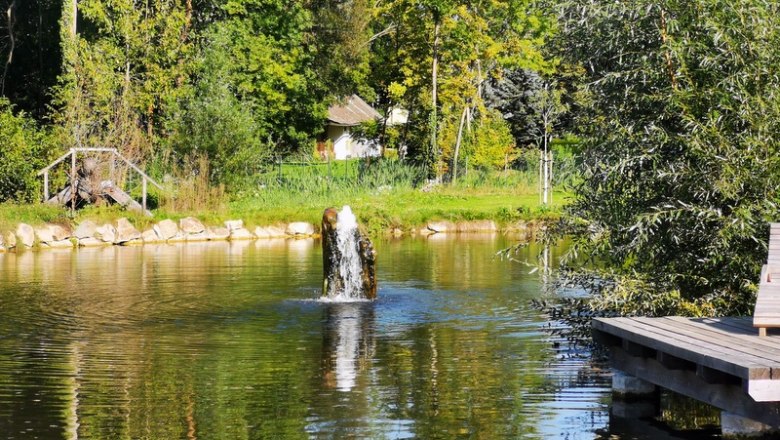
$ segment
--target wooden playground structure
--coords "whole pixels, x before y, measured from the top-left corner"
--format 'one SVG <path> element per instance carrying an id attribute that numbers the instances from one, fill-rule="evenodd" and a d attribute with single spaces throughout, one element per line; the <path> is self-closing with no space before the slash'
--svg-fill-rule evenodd
<path id="1" fill-rule="evenodd" d="M 101 199 L 119 204 L 130 210 L 139 211 L 151 216 L 151 212 L 147 208 L 148 183 L 161 190 L 162 186 L 150 177 L 142 170 L 121 154 L 114 148 L 72 148 L 67 152 L 38 172 L 38 176 L 43 176 L 44 183 L 43 203 L 69 206 L 73 215 L 78 205 L 86 203 L 94 203 Z M 127 167 L 128 171 L 137 173 L 141 177 L 142 192 L 141 203 L 135 200 L 116 184 L 116 162 L 124 163 Z M 50 174 L 53 168 L 70 157 L 70 169 L 68 173 L 69 183 L 61 190 L 53 196 L 50 195 Z M 107 179 L 101 179 L 97 172 L 100 162 L 95 157 L 99 155 L 107 157 L 109 170 Z M 83 156 L 79 166 L 79 155 Z"/>

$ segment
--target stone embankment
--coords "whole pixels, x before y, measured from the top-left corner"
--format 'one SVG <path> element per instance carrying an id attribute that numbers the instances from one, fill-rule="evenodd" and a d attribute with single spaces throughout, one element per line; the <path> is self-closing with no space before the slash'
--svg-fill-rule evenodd
<path id="1" fill-rule="evenodd" d="M 245 226 L 243 220 L 233 220 L 225 221 L 223 226 L 214 227 L 205 225 L 195 218 L 187 217 L 176 222 L 170 219 L 162 220 L 144 231 L 138 230 L 128 219 L 122 218 L 112 223 L 98 224 L 89 220 L 83 221 L 75 229 L 58 224 L 51 224 L 35 227 L 23 223 L 18 225 L 15 231 L 0 234 L 0 252 L 22 249 L 41 248 L 64 248 L 121 245 L 130 245 L 235 240 L 247 240 L 281 238 L 300 238 L 319 237 L 319 230 L 313 225 L 306 222 L 295 222 L 280 225 L 257 227 L 251 231 Z M 443 233 L 498 232 L 499 228 L 494 221 L 486 220 L 455 223 L 446 221 L 429 222 L 425 226 L 405 232 L 399 228 L 390 229 L 390 235 L 399 236 L 409 233 L 424 236 Z M 524 233 L 533 231 L 539 225 L 518 223 L 507 230 Z"/>

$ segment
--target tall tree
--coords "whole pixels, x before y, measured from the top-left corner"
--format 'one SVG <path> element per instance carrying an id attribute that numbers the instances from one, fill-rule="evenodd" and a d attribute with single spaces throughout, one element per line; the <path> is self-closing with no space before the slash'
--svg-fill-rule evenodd
<path id="1" fill-rule="evenodd" d="M 392 44 L 377 47 L 385 51 L 379 56 L 396 66 L 400 75 L 384 79 L 380 84 L 384 88 L 379 95 L 402 103 L 412 109 L 412 123 L 418 142 L 424 138 L 430 147 L 417 153 L 438 176 L 445 170 L 445 161 L 452 159 L 465 107 L 469 107 L 479 123 L 489 112 L 483 111 L 483 85 L 488 78 L 500 76 L 504 68 L 526 68 L 536 70 L 549 70 L 551 66 L 542 55 L 540 47 L 552 30 L 551 21 L 529 1 L 519 0 L 464 2 L 454 0 L 445 2 L 429 1 L 395 0 L 383 6 L 378 15 L 381 24 L 378 28 L 393 28 Z M 421 124 L 426 119 L 431 124 Z"/>
<path id="2" fill-rule="evenodd" d="M 780 4 L 756 0 L 652 1 L 617 2 L 604 0 L 568 3 L 564 10 L 563 45 L 566 57 L 586 68 L 586 98 L 577 124 L 584 143 L 584 177 L 577 187 L 572 212 L 585 221 L 586 228 L 580 230 L 575 249 L 612 269 L 599 272 L 598 298 L 627 313 L 747 313 L 762 260 L 766 258 L 767 222 L 777 218 L 777 204 L 780 199 L 780 110 L 778 66 L 780 62 Z"/>

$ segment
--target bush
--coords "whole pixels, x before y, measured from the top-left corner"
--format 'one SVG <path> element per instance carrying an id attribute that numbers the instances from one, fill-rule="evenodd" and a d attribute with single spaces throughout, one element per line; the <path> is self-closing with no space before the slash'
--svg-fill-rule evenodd
<path id="1" fill-rule="evenodd" d="M 46 166 L 49 155 L 48 137 L 37 125 L 32 119 L 22 112 L 14 114 L 12 105 L 4 98 L 0 98 L 0 164 L 0 202 L 14 201 L 21 202 L 32 202 L 41 196 L 42 181 L 36 175 L 38 170 Z"/>

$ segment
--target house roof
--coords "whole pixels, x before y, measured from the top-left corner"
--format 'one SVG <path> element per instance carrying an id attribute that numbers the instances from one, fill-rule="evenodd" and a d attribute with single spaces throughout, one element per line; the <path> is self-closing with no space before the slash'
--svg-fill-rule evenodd
<path id="1" fill-rule="evenodd" d="M 381 115 L 377 111 L 358 96 L 354 94 L 330 106 L 328 110 L 328 120 L 335 125 L 348 126 L 356 126 L 361 124 L 361 123 L 377 119 L 381 119 Z"/>

